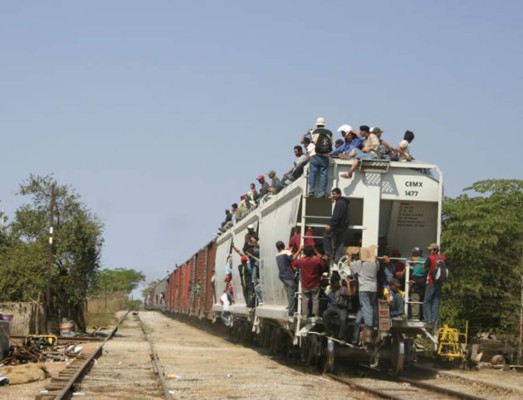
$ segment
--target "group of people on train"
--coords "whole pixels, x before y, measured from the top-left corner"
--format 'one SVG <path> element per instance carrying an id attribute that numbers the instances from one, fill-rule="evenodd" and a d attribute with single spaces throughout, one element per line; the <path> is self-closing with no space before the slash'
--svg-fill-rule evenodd
<path id="1" fill-rule="evenodd" d="M 404 162 L 413 160 L 410 145 L 415 136 L 412 131 L 407 130 L 397 146 L 393 147 L 382 138 L 384 131 L 377 127 L 370 127 L 366 125 L 361 125 L 358 130 L 347 124 L 341 125 L 337 130 L 341 137 L 335 141 L 331 131 L 325 128 L 326 123 L 324 117 L 318 117 L 315 124 L 317 128 L 309 130 L 300 137 L 300 145 L 294 146 L 293 151 L 296 158 L 291 168 L 282 174 L 281 180 L 274 170 L 268 171 L 266 180 L 265 175 L 259 175 L 256 179 L 259 185 L 258 190 L 255 183 L 251 183 L 248 192 L 241 195 L 239 203 L 233 203 L 230 209 L 225 209 L 225 218 L 220 227 L 218 234 L 226 230 L 236 222 L 242 219 L 272 194 L 276 194 L 300 177 L 303 173 L 305 166 L 309 163 L 308 190 L 308 195 L 318 197 L 328 197 L 327 191 L 328 171 L 331 158 L 354 160 L 349 171 L 339 176 L 351 179 L 361 159 L 380 159 Z"/>

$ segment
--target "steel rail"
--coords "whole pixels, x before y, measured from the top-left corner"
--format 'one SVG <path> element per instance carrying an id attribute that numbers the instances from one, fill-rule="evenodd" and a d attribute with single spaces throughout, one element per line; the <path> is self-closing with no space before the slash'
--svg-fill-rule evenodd
<path id="1" fill-rule="evenodd" d="M 124 321 L 129 313 L 128 310 L 123 317 L 117 322 L 116 326 L 112 329 L 107 337 L 96 349 L 91 355 L 87 357 L 83 363 L 77 367 L 72 364 L 63 371 L 66 375 L 69 368 L 74 369 L 74 372 L 68 380 L 63 384 L 63 388 L 57 392 L 51 390 L 46 393 L 41 393 L 35 396 L 36 400 L 52 399 L 57 400 L 62 400 L 69 399 L 73 394 L 74 385 L 88 372 L 94 363 L 94 360 L 98 358 L 102 354 L 104 345 L 114 336 L 122 322 Z M 57 384 L 61 386 L 63 381 L 61 379 L 57 379 L 54 383 L 52 379 L 50 385 Z"/>
<path id="2" fill-rule="evenodd" d="M 358 365 L 377 374 L 382 374 L 387 377 L 403 383 L 407 383 L 415 387 L 460 399 L 467 400 L 487 400 L 487 399 L 473 395 L 442 387 L 423 382 L 416 380 L 394 375 L 380 370 L 375 368 L 372 368 L 364 364 Z"/>
<path id="3" fill-rule="evenodd" d="M 465 400 L 488 400 L 484 398 L 460 392 L 450 389 L 418 381 L 406 378 L 396 377 L 400 382 L 403 382 L 419 388 L 431 391 L 450 396 Z"/>
<path id="4" fill-rule="evenodd" d="M 156 372 L 159 378 L 164 394 L 165 400 L 174 400 L 171 394 L 163 371 L 157 354 L 154 348 L 153 342 L 146 331 L 146 327 L 142 319 L 138 316 L 141 328 L 144 334 L 145 339 L 149 343 L 150 351 L 150 355 L 151 361 Z"/>
<path id="5" fill-rule="evenodd" d="M 347 385 L 351 387 L 355 387 L 356 388 L 372 394 L 381 398 L 392 400 L 404 400 L 403 398 L 392 395 L 369 387 L 355 382 L 349 379 L 345 379 L 329 373 L 325 374 L 325 375 L 334 380 Z"/>

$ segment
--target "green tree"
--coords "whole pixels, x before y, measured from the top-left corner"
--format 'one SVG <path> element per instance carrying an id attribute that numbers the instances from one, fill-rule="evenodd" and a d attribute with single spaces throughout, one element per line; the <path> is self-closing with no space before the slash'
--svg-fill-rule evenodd
<path id="1" fill-rule="evenodd" d="M 466 319 L 470 322 L 472 332 L 483 330 L 491 330 L 513 334 L 518 333 L 521 277 L 523 273 L 523 212 L 523 180 L 482 180 L 465 189 L 465 193 L 455 199 L 446 198 L 443 215 L 442 247 L 450 262 L 451 279 L 444 287 L 444 299 L 441 317 L 455 326 L 462 326 Z"/>
<path id="2" fill-rule="evenodd" d="M 129 294 L 138 287 L 139 283 L 145 281 L 145 275 L 133 269 L 116 268 L 118 269 L 106 269 L 98 271 L 93 291 L 94 294 L 109 293 L 120 293 Z"/>
<path id="3" fill-rule="evenodd" d="M 36 293 L 46 293 L 47 285 L 50 284 L 51 294 L 49 303 L 48 316 L 57 320 L 64 317 L 74 320 L 80 329 L 85 329 L 83 310 L 87 293 L 93 285 L 96 272 L 99 266 L 103 240 L 102 236 L 103 228 L 95 215 L 90 212 L 80 198 L 70 186 L 57 184 L 56 180 L 50 176 L 42 177 L 31 175 L 28 180 L 21 183 L 18 194 L 29 197 L 30 201 L 19 208 L 10 227 L 10 243 L 7 250 L 2 254 L 1 272 L 13 272 L 14 276 L 9 283 L 11 299 L 27 300 L 27 296 L 34 298 Z M 47 273 L 49 254 L 49 226 L 52 198 L 54 199 L 54 213 L 51 275 L 49 281 Z M 24 278 L 17 280 L 17 276 Z"/>

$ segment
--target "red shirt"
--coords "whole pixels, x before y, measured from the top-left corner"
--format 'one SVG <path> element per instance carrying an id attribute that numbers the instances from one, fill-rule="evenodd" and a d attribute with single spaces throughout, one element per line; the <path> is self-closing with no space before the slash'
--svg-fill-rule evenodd
<path id="1" fill-rule="evenodd" d="M 293 252 L 297 251 L 300 245 L 301 239 L 301 233 L 297 233 L 292 236 L 292 237 L 289 243 L 289 247 L 291 247 Z M 306 231 L 304 241 L 304 247 L 310 246 L 314 247 L 315 245 L 315 241 L 313 237 L 312 238 L 313 234 L 311 231 Z"/>
<path id="2" fill-rule="evenodd" d="M 321 275 L 325 265 L 323 259 L 317 256 L 307 257 L 301 258 L 295 261 L 294 266 L 301 268 L 301 280 L 302 288 L 307 289 L 313 289 L 319 287 L 321 283 Z"/>
<path id="3" fill-rule="evenodd" d="M 436 261 L 437 259 L 441 259 L 445 261 L 446 263 L 446 256 L 438 253 L 434 255 L 430 255 L 425 261 L 425 267 L 428 268 L 427 280 L 427 284 L 432 284 L 434 283 L 432 275 L 432 273 L 434 270 L 436 265 Z"/>

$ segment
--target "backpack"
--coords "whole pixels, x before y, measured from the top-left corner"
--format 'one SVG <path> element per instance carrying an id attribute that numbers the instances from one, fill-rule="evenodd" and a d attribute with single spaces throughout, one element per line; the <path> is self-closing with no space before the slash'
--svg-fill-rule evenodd
<path id="1" fill-rule="evenodd" d="M 323 129 L 319 129 L 318 136 L 318 137 L 315 144 L 315 152 L 318 154 L 327 154 L 332 152 L 332 138 L 325 132 L 329 132 L 327 130 Z"/>
<path id="2" fill-rule="evenodd" d="M 435 266 L 431 274 L 433 282 L 433 283 L 437 283 L 440 284 L 446 281 L 449 277 L 449 271 L 445 260 L 441 255 L 437 255 L 436 257 L 436 261 Z"/>

